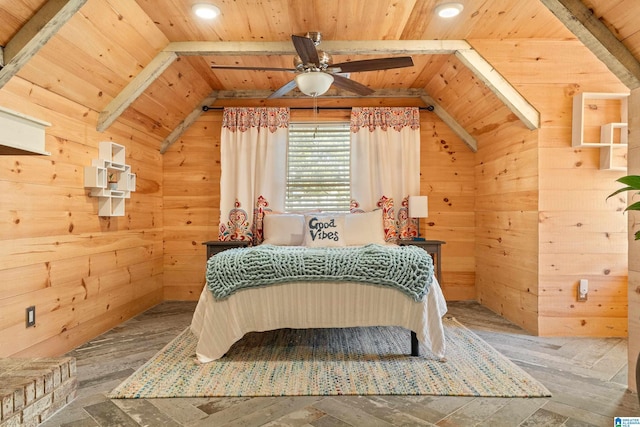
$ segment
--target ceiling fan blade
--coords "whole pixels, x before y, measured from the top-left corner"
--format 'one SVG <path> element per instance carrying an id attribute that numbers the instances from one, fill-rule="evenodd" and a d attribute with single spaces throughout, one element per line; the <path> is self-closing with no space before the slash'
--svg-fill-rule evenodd
<path id="1" fill-rule="evenodd" d="M 366 86 L 338 74 L 335 74 L 333 84 L 339 88 L 364 96 L 373 94 L 375 91 Z"/>
<path id="2" fill-rule="evenodd" d="M 294 79 L 282 86 L 274 92 L 269 96 L 266 98 L 269 99 L 279 98 L 281 97 L 292 90 L 297 87 L 297 83 L 296 83 L 295 79 Z"/>
<path id="3" fill-rule="evenodd" d="M 317 67 L 319 67 L 319 59 L 317 51 L 314 42 L 309 38 L 300 36 L 292 35 L 292 40 L 295 49 L 303 64 L 313 64 Z"/>
<path id="4" fill-rule="evenodd" d="M 212 64 L 211 67 L 213 69 L 221 69 L 244 70 L 267 71 L 279 71 L 294 72 L 297 70 L 288 68 L 267 67 L 234 66 L 218 65 Z"/>
<path id="5" fill-rule="evenodd" d="M 339 68 L 341 73 L 383 70 L 397 68 L 410 67 L 414 65 L 411 57 L 407 56 L 408 57 L 393 57 L 364 60 L 359 60 L 335 64 L 331 64 L 331 68 Z"/>

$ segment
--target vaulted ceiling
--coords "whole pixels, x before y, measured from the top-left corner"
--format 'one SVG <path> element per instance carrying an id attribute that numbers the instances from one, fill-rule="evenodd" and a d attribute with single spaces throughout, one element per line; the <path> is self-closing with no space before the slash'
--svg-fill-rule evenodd
<path id="1" fill-rule="evenodd" d="M 640 83 L 640 3 L 636 0 L 458 0 L 465 6 L 461 16 L 449 19 L 438 18 L 433 9 L 444 0 L 338 0 L 281 0 L 259 1 L 205 0 L 220 7 L 221 15 L 213 21 L 201 21 L 192 14 L 191 6 L 197 0 L 0 0 L 0 88 L 16 76 L 99 113 L 96 129 L 105 130 L 116 120 L 131 124 L 158 138 L 160 151 L 166 150 L 202 111 L 202 106 L 249 105 L 311 106 L 313 101 L 295 90 L 279 100 L 265 100 L 269 94 L 292 79 L 291 73 L 276 71 L 211 70 L 210 64 L 291 68 L 294 53 L 291 34 L 303 35 L 309 31 L 321 31 L 324 40 L 319 47 L 332 54 L 334 62 L 404 55 L 412 55 L 414 67 L 351 74 L 350 78 L 377 91 L 364 98 L 334 88 L 316 102 L 332 106 L 379 105 L 392 99 L 396 105 L 434 106 L 436 112 L 474 150 L 477 135 L 485 129 L 518 120 L 529 129 L 537 128 L 540 118 L 536 109 L 509 79 L 483 56 L 483 46 L 497 40 L 538 40 L 561 43 L 578 39 L 630 89 Z"/>

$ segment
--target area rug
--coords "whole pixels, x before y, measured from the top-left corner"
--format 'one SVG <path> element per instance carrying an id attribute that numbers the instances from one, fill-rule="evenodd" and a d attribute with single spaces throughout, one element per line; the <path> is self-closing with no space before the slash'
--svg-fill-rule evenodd
<path id="1" fill-rule="evenodd" d="M 440 361 L 421 345 L 421 357 L 409 357 L 409 330 L 395 327 L 345 328 L 339 329 L 284 329 L 260 333 L 250 333 L 236 343 L 222 359 L 206 364 L 198 364 L 195 358 L 196 337 L 187 329 L 109 394 L 110 398 L 209 397 L 218 396 L 289 396 L 312 395 L 435 395 L 501 397 L 539 397 L 550 396 L 550 392 L 541 384 L 471 331 L 454 319 L 444 319 L 447 350 L 446 361 Z"/>

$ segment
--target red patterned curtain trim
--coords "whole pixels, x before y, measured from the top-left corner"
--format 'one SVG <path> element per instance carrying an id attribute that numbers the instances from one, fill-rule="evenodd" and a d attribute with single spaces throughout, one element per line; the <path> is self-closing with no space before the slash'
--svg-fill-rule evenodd
<path id="1" fill-rule="evenodd" d="M 248 210 L 243 209 L 239 201 L 236 199 L 234 208 L 228 213 L 226 223 L 220 223 L 219 228 L 219 241 L 248 241 L 255 245 L 261 244 L 264 238 L 263 225 L 264 216 L 272 212 L 267 201 L 263 196 L 259 196 L 253 209 L 253 223 L 250 225 L 248 220 L 249 216 Z"/>
<path id="2" fill-rule="evenodd" d="M 248 218 L 248 212 L 241 206 L 240 202 L 236 199 L 233 209 L 230 210 L 227 215 L 227 219 L 226 223 L 222 222 L 219 225 L 219 241 L 253 241 L 253 236 Z"/>
<path id="3" fill-rule="evenodd" d="M 420 117 L 418 107 L 353 107 L 351 113 L 351 132 L 356 133 L 362 128 L 368 128 L 371 133 L 377 128 L 384 130 L 391 129 L 398 131 L 405 127 L 409 127 L 414 130 L 420 128 Z"/>
<path id="4" fill-rule="evenodd" d="M 289 108 L 284 107 L 280 108 L 268 107 L 249 108 L 241 107 L 225 107 L 223 114 L 223 121 L 222 126 L 232 132 L 245 132 L 252 128 L 268 128 L 271 133 L 275 132 L 278 128 L 288 128 L 290 112 Z"/>
<path id="5" fill-rule="evenodd" d="M 410 218 L 408 215 L 408 196 L 403 199 L 399 208 L 395 208 L 393 199 L 383 196 L 377 202 L 376 207 L 383 210 L 383 224 L 385 237 L 385 241 L 395 241 L 399 239 L 411 239 L 418 236 L 417 230 L 418 222 L 418 218 Z M 350 213 L 361 213 L 365 212 L 361 207 L 357 200 L 352 199 L 350 205 Z"/>

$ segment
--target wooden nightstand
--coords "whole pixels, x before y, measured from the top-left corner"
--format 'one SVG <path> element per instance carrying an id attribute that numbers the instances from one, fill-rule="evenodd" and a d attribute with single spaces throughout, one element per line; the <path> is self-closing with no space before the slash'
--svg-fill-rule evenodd
<path id="1" fill-rule="evenodd" d="M 228 249 L 244 247 L 250 246 L 248 241 L 208 241 L 201 244 L 206 245 L 207 249 L 207 259 L 216 254 Z"/>
<path id="2" fill-rule="evenodd" d="M 441 270 L 441 245 L 447 242 L 436 240 L 426 240 L 422 241 L 418 240 L 406 240 L 398 240 L 397 243 L 399 245 L 413 245 L 418 246 L 422 248 L 430 254 L 434 260 L 435 274 L 438 282 L 442 283 Z"/>

